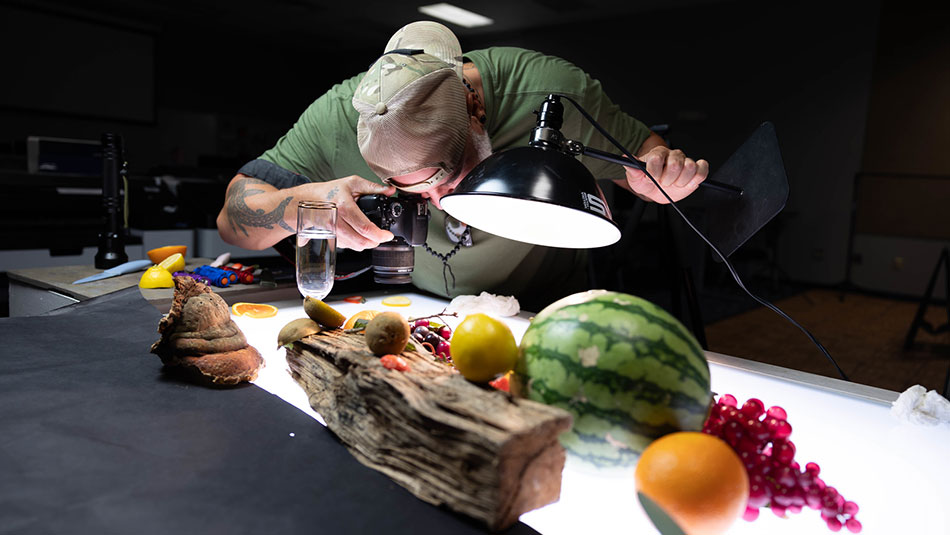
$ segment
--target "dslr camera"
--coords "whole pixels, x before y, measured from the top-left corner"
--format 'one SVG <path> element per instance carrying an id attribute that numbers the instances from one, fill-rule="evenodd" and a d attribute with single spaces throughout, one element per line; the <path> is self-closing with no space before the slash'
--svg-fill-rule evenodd
<path id="1" fill-rule="evenodd" d="M 381 195 L 364 195 L 357 200 L 357 204 L 363 213 L 377 226 L 394 234 L 394 239 L 371 250 L 371 262 L 374 273 L 374 279 L 377 283 L 390 284 L 402 284 L 411 283 L 411 276 L 414 266 L 414 247 L 424 244 L 427 238 L 429 215 L 427 200 L 417 195 L 408 195 L 397 197 L 388 197 Z"/>

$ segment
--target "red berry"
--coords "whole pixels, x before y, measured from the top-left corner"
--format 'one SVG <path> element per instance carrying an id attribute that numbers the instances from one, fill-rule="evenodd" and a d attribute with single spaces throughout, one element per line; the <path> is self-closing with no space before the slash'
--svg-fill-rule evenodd
<path id="1" fill-rule="evenodd" d="M 753 521 L 757 519 L 759 515 L 759 509 L 748 505 L 743 515 L 743 519 L 747 521 Z"/>
<path id="2" fill-rule="evenodd" d="M 741 409 L 742 413 L 750 418 L 757 418 L 765 412 L 764 405 L 761 401 L 755 398 L 749 398 L 743 405 Z"/>
<path id="3" fill-rule="evenodd" d="M 852 501 L 846 501 L 843 506 L 843 513 L 852 516 L 856 515 L 858 513 L 859 509 L 858 505 Z"/>
<path id="4" fill-rule="evenodd" d="M 859 533 L 862 529 L 862 524 L 855 518 L 851 518 L 846 521 L 845 525 L 850 532 L 855 533 Z"/>
<path id="5" fill-rule="evenodd" d="M 831 517 L 826 520 L 827 525 L 830 530 L 834 532 L 837 532 L 841 530 L 842 526 L 841 522 L 835 517 Z"/>
<path id="6" fill-rule="evenodd" d="M 729 394 L 723 394 L 719 399 L 718 403 L 721 405 L 735 408 L 737 405 L 737 400 L 733 395 Z"/>
<path id="7" fill-rule="evenodd" d="M 778 406 L 774 406 L 769 408 L 766 414 L 770 417 L 782 420 L 787 420 L 787 413 L 782 407 Z"/>
<path id="8" fill-rule="evenodd" d="M 790 441 L 778 440 L 773 443 L 773 450 L 772 457 L 777 460 L 780 464 L 786 465 L 790 465 L 794 458 L 795 450 L 795 445 Z"/>
<path id="9" fill-rule="evenodd" d="M 381 357 L 380 360 L 381 364 L 387 369 L 401 371 L 408 371 L 410 368 L 407 362 L 402 357 L 392 354 L 388 354 Z"/>
<path id="10" fill-rule="evenodd" d="M 765 420 L 766 427 L 770 432 L 772 439 L 783 439 L 789 437 L 792 431 L 791 425 L 784 420 L 773 417 L 770 417 Z"/>

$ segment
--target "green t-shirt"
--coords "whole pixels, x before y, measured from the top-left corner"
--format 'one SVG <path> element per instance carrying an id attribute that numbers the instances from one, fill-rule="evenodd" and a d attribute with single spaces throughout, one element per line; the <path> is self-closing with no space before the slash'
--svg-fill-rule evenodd
<path id="1" fill-rule="evenodd" d="M 497 47 L 466 53 L 465 57 L 476 65 L 482 79 L 487 119 L 485 126 L 495 152 L 527 144 L 536 122 L 535 112 L 548 94 L 558 93 L 572 97 L 616 139 L 635 152 L 651 133 L 645 125 L 620 110 L 604 93 L 600 83 L 572 64 L 562 59 L 519 48 Z M 413 282 L 418 288 L 448 297 L 488 291 L 543 303 L 584 288 L 586 281 L 586 251 L 535 246 L 513 241 L 472 229 L 473 247 L 462 247 L 449 261 L 456 282 L 453 289 L 450 275 L 447 292 L 443 262 L 420 248 L 416 250 Z M 355 175 L 381 183 L 362 158 L 356 140 L 357 113 L 350 102 L 362 73 L 332 87 L 307 108 L 290 131 L 260 158 L 315 181 L 324 181 Z M 569 103 L 565 103 L 564 123 L 561 130 L 565 137 L 602 150 L 617 152 Z M 445 231 L 446 213 L 429 205 L 432 214 L 426 244 L 435 251 L 446 255 L 454 248 Z M 623 178 L 621 166 L 582 156 L 582 161 L 598 179 Z"/>

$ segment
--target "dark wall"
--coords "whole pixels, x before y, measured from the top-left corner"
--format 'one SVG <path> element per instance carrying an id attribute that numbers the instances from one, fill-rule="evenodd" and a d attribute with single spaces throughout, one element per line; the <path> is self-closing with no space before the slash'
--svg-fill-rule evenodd
<path id="1" fill-rule="evenodd" d="M 776 230 L 778 260 L 793 279 L 822 283 L 840 282 L 845 272 L 854 178 L 859 171 L 870 169 L 946 172 L 947 112 L 948 40 L 946 8 L 925 8 L 922 2 L 885 1 L 800 3 L 718 2 L 666 10 L 647 10 L 633 16 L 523 32 L 462 37 L 463 49 L 505 44 L 533 48 L 571 60 L 600 80 L 616 103 L 648 124 L 665 123 L 672 125 L 672 142 L 693 156 L 707 158 L 715 170 L 761 121 L 775 122 L 791 187 L 787 210 L 769 227 Z M 236 166 L 271 146 L 314 98 L 335 83 L 362 70 L 380 51 L 381 43 L 321 41 L 318 32 L 305 34 L 219 24 L 214 17 L 156 21 L 93 20 L 45 10 L 43 16 L 76 21 L 73 28 L 96 24 L 152 42 L 153 77 L 138 75 L 132 66 L 116 65 L 113 73 L 97 69 L 90 73 L 99 83 L 109 75 L 124 92 L 155 110 L 151 119 L 39 110 L 0 99 L 0 164 L 7 168 L 22 165 L 17 143 L 29 135 L 97 139 L 102 131 L 118 131 L 127 137 L 128 157 L 133 172 L 209 175 L 227 181 Z M 31 84 L 9 73 L 4 84 Z M 16 52 L 30 58 L 32 47 L 23 45 Z"/>
<path id="2" fill-rule="evenodd" d="M 792 190 L 786 210 L 776 220 L 779 256 L 792 279 L 833 284 L 844 277 L 852 185 L 861 163 L 868 100 L 878 24 L 879 2 L 802 4 L 727 2 L 712 5 L 644 13 L 636 17 L 496 37 L 464 43 L 473 46 L 500 44 L 529 47 L 563 57 L 582 67 L 600 80 L 615 102 L 648 124 L 667 123 L 672 127 L 671 142 L 691 155 L 708 159 L 714 171 L 763 120 L 775 123 Z"/>

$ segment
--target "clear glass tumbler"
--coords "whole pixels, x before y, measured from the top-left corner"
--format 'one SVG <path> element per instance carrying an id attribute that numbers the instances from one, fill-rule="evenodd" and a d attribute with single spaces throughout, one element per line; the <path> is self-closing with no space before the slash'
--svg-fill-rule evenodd
<path id="1" fill-rule="evenodd" d="M 297 211 L 296 246 L 296 277 L 298 289 L 303 295 L 323 300 L 330 292 L 334 282 L 336 258 L 336 238 L 337 206 L 331 202 L 299 201 Z"/>

